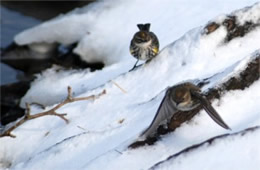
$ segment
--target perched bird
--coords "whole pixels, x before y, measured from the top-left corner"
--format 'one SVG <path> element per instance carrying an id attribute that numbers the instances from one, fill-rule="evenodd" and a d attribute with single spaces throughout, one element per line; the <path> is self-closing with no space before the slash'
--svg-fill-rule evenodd
<path id="1" fill-rule="evenodd" d="M 144 137 L 149 137 L 153 136 L 157 129 L 159 125 L 160 125 L 166 121 L 169 121 L 174 114 L 179 111 L 189 111 L 194 109 L 200 105 L 202 105 L 202 106 L 208 114 L 217 124 L 226 129 L 230 129 L 229 127 L 222 119 L 207 99 L 201 92 L 200 88 L 191 83 L 182 83 L 184 84 L 177 85 L 172 87 L 167 90 L 164 98 L 161 103 L 153 120 L 149 127 L 143 132 L 141 136 Z"/>
<path id="2" fill-rule="evenodd" d="M 137 57 L 137 61 L 132 69 L 134 69 L 136 66 L 139 60 L 144 60 L 148 61 L 155 57 L 158 54 L 159 50 L 159 42 L 157 36 L 152 32 L 150 32 L 150 24 L 148 23 L 146 24 L 138 24 L 137 26 L 139 29 L 139 31 L 135 33 L 135 34 L 131 41 L 130 48 L 130 52 L 136 59 Z"/>

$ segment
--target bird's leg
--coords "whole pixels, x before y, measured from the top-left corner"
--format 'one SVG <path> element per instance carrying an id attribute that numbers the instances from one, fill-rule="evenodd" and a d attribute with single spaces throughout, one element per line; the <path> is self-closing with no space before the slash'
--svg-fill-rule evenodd
<path id="1" fill-rule="evenodd" d="M 149 59 L 145 62 L 146 64 L 150 62 L 152 59 L 153 58 Z"/>
<path id="2" fill-rule="evenodd" d="M 140 59 L 138 59 L 132 69 L 128 71 L 131 71 L 135 69 L 137 64 L 138 64 L 139 60 Z"/>

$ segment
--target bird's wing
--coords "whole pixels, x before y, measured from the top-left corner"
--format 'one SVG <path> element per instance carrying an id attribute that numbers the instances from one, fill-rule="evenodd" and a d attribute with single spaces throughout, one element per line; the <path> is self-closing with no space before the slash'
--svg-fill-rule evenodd
<path id="1" fill-rule="evenodd" d="M 149 32 L 150 36 L 151 35 L 153 43 L 153 46 L 157 47 L 159 52 L 159 41 L 157 37 L 153 32 Z"/>
<path id="2" fill-rule="evenodd" d="M 212 106 L 205 96 L 204 97 L 201 93 L 197 92 L 192 92 L 192 93 L 200 102 L 205 110 L 208 114 L 217 124 L 226 129 L 232 130 L 231 129 L 223 120 L 217 112 Z"/>
<path id="3" fill-rule="evenodd" d="M 159 126 L 162 122 L 170 119 L 174 113 L 178 112 L 177 111 L 169 97 L 169 90 L 168 90 L 160 105 L 154 118 L 152 122 L 148 128 L 141 134 L 141 136 L 146 137 L 152 136 L 156 131 Z"/>

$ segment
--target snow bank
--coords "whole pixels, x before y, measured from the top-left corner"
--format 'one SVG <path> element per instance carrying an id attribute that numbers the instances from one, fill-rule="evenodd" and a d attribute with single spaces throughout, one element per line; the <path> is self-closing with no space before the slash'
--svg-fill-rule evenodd
<path id="1" fill-rule="evenodd" d="M 64 99 L 67 95 L 67 86 L 71 86 L 74 92 L 74 95 L 78 95 L 91 90 L 104 84 L 113 78 L 119 76 L 123 72 L 124 68 L 130 67 L 131 66 L 126 64 L 116 65 L 116 64 L 112 66 L 104 68 L 103 70 L 99 70 L 91 73 L 88 69 L 84 70 L 65 70 L 58 67 L 53 67 L 47 70 L 42 73 L 37 75 L 37 77 L 35 81 L 31 83 L 31 87 L 21 101 L 20 105 L 25 108 L 25 103 L 31 103 L 34 101 L 42 104 L 46 106 L 55 104 L 59 102 Z"/>
<path id="2" fill-rule="evenodd" d="M 237 134 L 228 136 L 221 136 L 217 138 L 212 140 L 192 149 L 186 153 L 182 153 L 179 155 L 174 156 L 168 160 L 157 165 L 151 168 L 152 169 L 166 170 L 175 169 L 182 170 L 182 169 L 186 170 L 188 165 L 193 168 L 202 170 L 215 169 L 227 170 L 234 169 L 241 169 L 254 170 L 259 167 L 260 157 L 260 147 L 255 147 L 258 143 L 255 141 L 260 141 L 260 131 L 259 127 L 254 129 L 248 129 Z"/>
<path id="3" fill-rule="evenodd" d="M 102 0 L 81 9 L 77 9 L 67 14 L 65 14 L 20 33 L 15 38 L 15 42 L 21 45 L 29 44 L 37 42 L 46 42 L 50 43 L 57 42 L 67 45 L 79 41 L 79 43 L 74 52 L 80 55 L 84 61 L 93 62 L 102 61 L 108 65 L 122 61 L 127 60 L 134 64 L 135 60 L 129 53 L 129 47 L 130 41 L 133 35 L 137 30 L 136 24 L 150 22 L 152 31 L 158 35 L 161 47 L 163 47 L 177 39 L 192 28 L 204 25 L 209 19 L 213 18 L 222 13 L 230 13 L 230 11 L 241 8 L 247 5 L 251 5 L 258 0 L 250 0 L 238 2 L 235 0 L 228 0 L 224 2 L 220 0 L 209 1 L 183 0 L 171 1 L 173 0 L 166 0 L 159 2 L 156 0 L 150 0 L 149 3 L 145 0 Z"/>
<path id="4" fill-rule="evenodd" d="M 158 162 L 165 160 L 168 156 L 176 153 L 188 147 L 199 143 L 212 137 L 227 133 L 232 133 L 231 134 L 249 127 L 255 126 L 260 124 L 259 107 L 257 102 L 255 101 L 260 99 L 260 93 L 258 93 L 260 89 L 260 80 L 259 80 L 244 91 L 236 90 L 225 94 L 220 100 L 216 100 L 213 102 L 213 106 L 221 115 L 225 121 L 229 124 L 232 129 L 231 132 L 226 131 L 216 125 L 208 116 L 205 111 L 201 111 L 191 122 L 183 124 L 183 125 L 172 133 L 164 136 L 152 146 L 146 146 L 136 149 L 125 149 L 122 145 L 99 157 L 92 161 L 85 164 L 84 169 L 93 169 L 93 170 L 101 165 L 100 167 L 107 167 L 104 169 L 112 170 L 117 168 L 122 169 L 148 169 Z M 148 126 L 153 117 L 149 117 L 148 115 L 155 114 L 158 105 L 156 105 L 156 109 L 151 113 L 143 109 L 139 114 L 147 113 L 147 117 L 138 119 L 135 125 L 139 124 Z M 236 154 L 227 151 L 228 154 L 224 157 L 233 157 L 235 160 Z M 233 71 L 242 68 L 243 62 L 241 64 L 236 66 Z M 162 98 L 160 95 L 156 100 L 160 103 Z M 219 76 L 211 78 L 210 81 L 215 81 Z M 123 149 L 119 150 L 124 154 L 118 154 L 116 149 Z M 191 168 L 190 164 L 186 164 L 186 169 Z M 209 165 L 213 169 L 218 167 L 211 166 L 210 161 L 208 167 Z M 150 104 L 146 103 L 147 107 L 151 107 Z M 144 128 L 137 133 L 140 134 Z M 259 154 L 257 150 L 255 155 Z M 145 122 L 149 119 L 149 123 Z M 215 156 L 216 161 L 219 160 Z M 259 164 L 257 161 L 255 165 Z M 238 153 L 237 156 L 241 156 Z"/>
<path id="5" fill-rule="evenodd" d="M 190 122 L 184 124 L 173 133 L 166 135 L 153 146 L 147 146 L 137 149 L 127 149 L 128 145 L 137 139 L 138 135 L 149 125 L 163 97 L 163 92 L 153 100 L 141 102 L 136 98 L 131 103 L 128 94 L 124 94 L 118 89 L 105 88 L 108 90 L 108 94 L 93 102 L 80 102 L 71 104 L 59 110 L 60 113 L 67 112 L 71 123 L 66 126 L 60 119 L 56 119 L 52 117 L 44 117 L 37 120 L 33 120 L 25 124 L 14 132 L 18 135 L 17 139 L 3 138 L 0 139 L 6 148 L 0 148 L 3 157 L 13 163 L 12 169 L 110 169 L 146 169 L 174 154 L 190 146 L 204 141 L 212 137 L 227 133 L 227 131 L 216 125 L 203 110 Z M 260 80 L 259 80 L 243 91 L 239 90 L 231 91 L 222 96 L 221 100 L 214 100 L 213 105 L 223 118 L 232 128 L 231 134 L 252 126 L 260 125 L 259 109 L 259 105 L 256 101 L 260 101 Z M 253 58 L 249 57 L 240 62 L 228 72 L 220 77 L 218 75 L 214 76 L 209 80 L 218 82 L 232 75 L 236 75 L 238 70 L 242 69 L 242 67 Z M 250 143 L 256 147 L 258 143 L 252 143 L 253 134 L 250 139 L 244 138 L 237 138 L 233 141 L 236 149 L 240 145 Z M 226 157 L 230 161 L 240 158 L 241 154 L 234 154 L 231 146 L 220 161 Z M 214 170 L 214 162 L 209 162 L 206 167 L 210 167 Z M 203 153 L 208 152 L 201 149 L 198 154 L 203 158 Z M 227 143 L 221 140 L 218 145 L 222 146 Z M 181 164 L 187 168 L 190 167 L 190 164 Z M 209 153 L 209 155 L 216 153 L 215 149 Z M 39 109 L 34 108 L 33 112 L 39 112 Z M 253 161 L 254 167 L 259 164 Z M 239 166 L 244 162 L 236 162 Z M 256 155 L 260 153 L 256 150 L 254 150 Z M 245 150 L 249 151 L 253 146 Z M 78 128 L 82 126 L 85 130 Z M 123 123 L 118 123 L 123 119 Z"/>
<path id="6" fill-rule="evenodd" d="M 246 38 L 237 38 L 226 44 L 224 42 L 227 32 L 225 27 L 222 26 L 211 34 L 205 36 L 203 27 L 196 28 L 190 31 L 178 40 L 165 47 L 155 59 L 144 67 L 128 74 L 126 79 L 124 75 L 114 80 L 121 83 L 123 87 L 128 88 L 141 89 L 146 88 L 155 93 L 148 92 L 148 94 L 154 95 L 168 86 L 170 86 L 184 80 L 209 77 L 217 73 L 222 71 L 227 67 L 240 60 L 244 57 L 250 54 L 259 48 L 260 40 L 260 33 L 259 28 L 246 35 Z M 20 105 L 24 107 L 26 102 L 28 103 L 35 102 L 45 105 L 49 105 L 57 103 L 66 97 L 66 91 L 68 84 L 72 87 L 76 95 L 95 88 L 106 83 L 108 80 L 113 79 L 133 67 L 130 63 L 121 62 L 107 67 L 103 70 L 92 73 L 80 72 L 71 76 L 64 76 L 62 71 L 56 75 L 55 71 L 47 71 L 52 74 L 44 73 L 33 83 L 31 88 L 24 97 Z M 259 17 L 258 10 L 260 10 L 260 4 L 257 4 L 252 10 L 246 13 L 254 13 L 249 20 Z M 223 16 L 216 18 L 216 22 L 222 22 L 224 18 Z M 154 70 L 161 70 L 159 72 L 154 73 Z M 206 68 L 208 72 L 204 72 Z M 149 86 L 153 83 L 153 87 Z"/>

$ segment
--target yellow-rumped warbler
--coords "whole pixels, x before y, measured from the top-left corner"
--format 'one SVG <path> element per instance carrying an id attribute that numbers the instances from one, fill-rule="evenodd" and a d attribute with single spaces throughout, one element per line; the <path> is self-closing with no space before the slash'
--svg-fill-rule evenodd
<path id="1" fill-rule="evenodd" d="M 135 34 L 131 41 L 130 48 L 130 52 L 136 59 L 137 57 L 137 61 L 132 69 L 134 69 L 136 66 L 139 60 L 144 60 L 148 61 L 150 60 L 158 54 L 159 50 L 159 42 L 157 36 L 152 32 L 150 32 L 150 23 L 146 23 L 148 24 L 138 24 L 137 26 L 139 29 L 139 31 L 135 33 Z"/>
<path id="2" fill-rule="evenodd" d="M 228 125 L 225 123 L 217 112 L 211 105 L 209 101 L 207 99 L 201 92 L 200 88 L 191 83 L 182 83 L 184 84 L 177 85 L 172 87 L 167 90 L 164 98 L 161 103 L 153 120 L 149 127 L 143 132 L 141 136 L 146 137 L 153 136 L 153 135 L 160 124 L 165 121 L 169 121 L 172 117 L 173 115 L 179 111 L 189 111 L 194 109 L 200 105 L 202 105 L 202 106 L 208 114 L 217 124 L 226 129 L 230 129 Z"/>

